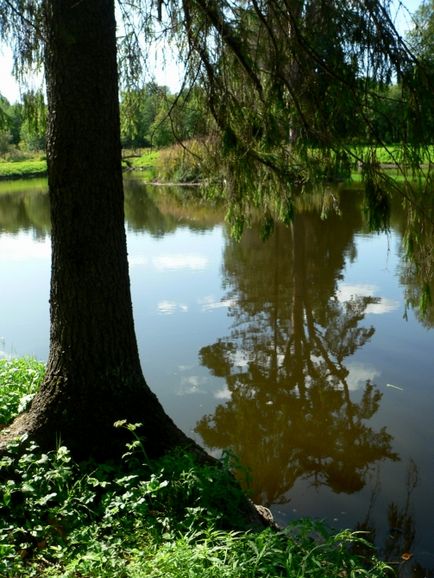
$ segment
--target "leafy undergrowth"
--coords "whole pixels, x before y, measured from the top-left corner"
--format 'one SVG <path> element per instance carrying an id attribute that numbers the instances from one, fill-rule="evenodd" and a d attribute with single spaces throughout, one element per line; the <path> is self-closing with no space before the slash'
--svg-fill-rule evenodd
<path id="1" fill-rule="evenodd" d="M 134 424 L 119 422 L 116 426 L 127 428 L 131 433 L 131 442 L 127 447 L 121 463 L 75 463 L 64 446 L 45 454 L 33 443 L 23 439 L 15 441 L 0 461 L 0 576 L 5 578 L 42 577 L 191 578 L 307 577 L 320 578 L 333 577 L 388 576 L 387 567 L 375 559 L 361 559 L 351 552 L 354 545 L 364 541 L 360 534 L 345 531 L 335 534 L 322 523 L 309 520 L 296 521 L 283 531 L 248 529 L 239 513 L 242 495 L 225 462 L 220 467 L 198 464 L 192 455 L 177 451 L 157 461 L 148 461 Z M 13 361 L 5 369 L 2 361 L 3 373 L 13 372 Z M 0 377 L 0 403 L 3 389 Z"/>
<path id="2" fill-rule="evenodd" d="M 42 380 L 45 370 L 44 365 L 32 358 L 20 358 L 11 360 L 4 359 L 0 359 L 0 427 L 11 421 L 16 415 L 24 410 L 30 402 L 37 390 Z"/>

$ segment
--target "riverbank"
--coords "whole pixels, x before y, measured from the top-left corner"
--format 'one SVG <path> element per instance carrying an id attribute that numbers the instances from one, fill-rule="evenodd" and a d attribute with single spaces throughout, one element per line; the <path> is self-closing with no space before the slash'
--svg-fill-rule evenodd
<path id="1" fill-rule="evenodd" d="M 12 180 L 47 176 L 47 163 L 44 155 L 39 154 L 32 157 L 20 158 L 20 156 L 12 157 L 8 160 L 0 159 L 0 180 Z M 157 175 L 157 164 L 159 156 L 159 151 L 152 151 L 147 150 L 139 152 L 131 151 L 126 151 L 122 161 L 124 170 L 128 171 L 132 170 L 141 172 L 145 180 L 150 181 L 154 180 Z"/>
<path id="2" fill-rule="evenodd" d="M 230 470 L 235 461 L 228 456 L 217 466 L 199 464 L 192 455 L 178 451 L 156 461 L 150 461 L 143 452 L 140 438 L 135 435 L 135 426 L 122 423 L 116 424 L 129 430 L 131 437 L 121 464 L 74 463 L 66 447 L 61 446 L 49 453 L 43 453 L 29 442 L 23 455 L 18 443 L 11 445 L 9 455 L 0 460 L 0 575 L 6 578 L 38 576 L 63 577 L 136 578 L 140 576 L 182 578 L 197 576 L 202 578 L 297 577 L 368 576 L 375 578 L 391 576 L 386 566 L 375 558 L 363 534 L 346 531 L 335 533 L 322 523 L 311 520 L 294 521 L 284 530 L 253 527 L 243 513 L 244 497 Z M 3 426 L 27 404 L 41 382 L 44 367 L 32 359 L 0 360 L 0 404 Z"/>
<path id="3" fill-rule="evenodd" d="M 151 183 L 169 183 L 185 184 L 198 183 L 201 179 L 199 156 L 188 155 L 183 147 L 179 145 L 174 145 L 165 149 L 156 150 L 152 149 L 128 150 L 123 151 L 122 163 L 124 172 L 139 172 L 143 181 Z M 42 177 L 47 175 L 47 162 L 42 152 L 32 157 L 27 154 L 24 158 L 21 152 L 15 157 L 11 156 L 7 159 L 0 159 L 0 180 L 10 180 L 26 178 Z M 390 148 L 380 147 L 375 148 L 375 160 L 392 177 L 400 181 L 404 178 L 402 172 L 397 170 L 398 163 L 402 163 L 403 167 L 408 166 L 402 150 L 399 146 L 390 146 Z M 430 166 L 434 158 L 434 145 L 427 148 L 422 158 L 423 162 L 422 168 Z M 354 147 L 354 152 L 358 159 L 367 158 L 369 151 L 368 147 Z M 350 178 L 356 182 L 361 179 L 361 173 L 358 169 L 358 163 L 354 162 L 354 167 Z M 197 144 L 193 141 L 188 145 L 198 153 Z"/>

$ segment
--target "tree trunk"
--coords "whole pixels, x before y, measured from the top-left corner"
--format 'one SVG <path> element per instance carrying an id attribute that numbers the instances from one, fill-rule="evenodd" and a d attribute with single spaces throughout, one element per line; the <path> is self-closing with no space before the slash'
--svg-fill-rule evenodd
<path id="1" fill-rule="evenodd" d="M 67 445 L 77 457 L 108 456 L 122 451 L 124 441 L 120 430 L 112 427 L 116 419 L 142 423 L 148 455 L 155 456 L 178 444 L 192 442 L 175 426 L 145 382 L 141 369 L 134 328 L 130 290 L 124 222 L 116 50 L 116 29 L 113 0 L 94 0 L 87 2 L 72 0 L 46 0 L 46 54 L 45 58 L 49 124 L 47 149 L 52 231 L 52 269 L 50 303 L 51 324 L 50 335 L 50 350 L 45 380 L 28 413 L 18 418 L 11 428 L 12 434 L 26 431 L 44 447 L 53 447 L 58 440 Z"/>

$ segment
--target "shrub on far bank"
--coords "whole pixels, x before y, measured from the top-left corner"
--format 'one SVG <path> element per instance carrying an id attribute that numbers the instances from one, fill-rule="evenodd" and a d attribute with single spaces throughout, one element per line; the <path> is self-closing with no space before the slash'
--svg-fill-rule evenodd
<path id="1" fill-rule="evenodd" d="M 206 173 L 206 168 L 209 161 L 206 151 L 206 145 L 205 141 L 195 140 L 191 140 L 184 143 L 171 146 L 160 150 L 156 163 L 157 179 L 162 182 L 183 183 L 197 183 L 201 181 Z"/>

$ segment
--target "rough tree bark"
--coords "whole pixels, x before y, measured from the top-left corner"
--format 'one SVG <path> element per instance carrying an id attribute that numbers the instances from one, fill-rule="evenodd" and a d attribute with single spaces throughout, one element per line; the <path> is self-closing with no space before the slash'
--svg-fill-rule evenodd
<path id="1" fill-rule="evenodd" d="M 115 420 L 126 419 L 130 422 L 142 422 L 148 455 L 155 456 L 176 445 L 193 443 L 175 426 L 145 382 L 140 365 L 133 320 L 124 224 L 116 51 L 116 29 L 113 0 L 94 0 L 87 2 L 72 0 L 46 0 L 45 7 L 46 54 L 45 60 L 49 118 L 47 150 L 52 229 L 52 269 L 50 303 L 50 350 L 45 379 L 28 412 L 17 418 L 2 441 L 26 431 L 44 447 L 53 447 L 59 439 L 78 457 L 114 455 L 123 449 L 122 431 L 113 427 Z"/>

